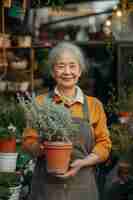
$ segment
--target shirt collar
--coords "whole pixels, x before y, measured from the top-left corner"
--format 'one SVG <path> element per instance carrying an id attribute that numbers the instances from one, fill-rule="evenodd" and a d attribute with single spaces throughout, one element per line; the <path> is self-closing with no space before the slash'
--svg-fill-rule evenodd
<path id="1" fill-rule="evenodd" d="M 77 102 L 81 103 L 82 105 L 84 102 L 84 98 L 82 90 L 81 91 L 80 87 L 76 86 L 76 94 L 71 103 L 72 104 L 76 103 Z M 60 99 L 61 101 L 61 97 L 62 97 L 57 87 L 55 87 L 54 92 L 54 94 L 58 97 L 59 97 L 58 101 Z"/>

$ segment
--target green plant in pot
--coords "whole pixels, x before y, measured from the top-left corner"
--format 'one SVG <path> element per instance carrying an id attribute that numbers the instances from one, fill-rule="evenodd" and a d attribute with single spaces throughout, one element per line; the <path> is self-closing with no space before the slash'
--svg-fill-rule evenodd
<path id="1" fill-rule="evenodd" d="M 130 113 L 128 114 L 133 113 L 133 87 L 125 87 L 122 95 L 118 98 L 119 105 L 118 109 L 119 107 L 120 112 L 126 112 Z"/>
<path id="2" fill-rule="evenodd" d="M 44 152 L 46 156 L 47 164 L 47 168 L 48 172 L 55 173 L 64 173 L 68 168 L 72 151 L 72 143 L 74 139 L 75 141 L 78 131 L 79 133 L 79 125 L 73 122 L 70 111 L 63 105 L 64 104 L 60 105 L 53 103 L 50 98 L 46 97 L 44 101 L 40 105 L 37 101 L 33 95 L 32 97 L 28 97 L 28 100 L 25 101 L 22 97 L 19 97 L 19 101 L 23 108 L 30 123 L 31 128 L 36 129 L 39 134 L 40 141 L 41 141 L 44 147 Z M 52 158 L 52 156 L 56 161 L 55 168 L 52 167 L 53 160 L 48 160 Z M 59 165 L 63 162 L 61 161 L 65 161 L 66 165 L 63 163 L 63 165 L 61 169 L 59 169 Z M 60 155 L 59 153 L 63 153 L 64 151 L 65 149 L 65 153 Z M 63 156 L 67 154 L 67 158 Z"/>
<path id="3" fill-rule="evenodd" d="M 129 119 L 133 112 L 133 89 L 132 87 L 128 88 L 124 87 L 123 90 L 123 94 L 120 95 L 122 96 L 118 96 L 116 92 L 116 89 L 114 88 L 112 88 L 112 90 L 108 92 L 109 96 L 109 99 L 106 105 L 105 104 L 105 109 L 109 116 L 110 119 L 112 115 L 113 115 L 117 116 L 120 122 L 123 123 L 127 123 Z"/>
<path id="4" fill-rule="evenodd" d="M 15 153 L 16 151 L 16 127 L 15 127 L 11 124 L 7 127 L 0 127 L 0 152 L 7 153 Z"/>
<path id="5" fill-rule="evenodd" d="M 24 126 L 25 126 L 25 121 L 24 114 L 22 109 L 15 100 L 15 99 L 3 96 L 1 96 L 0 101 L 0 108 L 1 112 L 0 113 L 0 152 L 8 152 L 13 153 L 11 152 L 16 152 L 16 139 L 20 138 L 20 136 Z M 4 141 L 8 142 L 6 144 L 4 148 L 4 145 Z M 9 150 L 8 148 L 9 145 Z"/>
<path id="6" fill-rule="evenodd" d="M 0 172 L 14 172 L 16 168 L 16 164 L 18 153 L 16 151 L 16 127 L 14 127 L 14 126 L 10 124 L 8 127 L 0 127 Z"/>
<path id="7" fill-rule="evenodd" d="M 19 196 L 21 189 L 21 175 L 16 173 L 17 172 L 8 173 L 10 172 L 0 172 L 0 199 L 5 200 L 13 200 L 14 198 L 17 199 L 17 196 L 19 200 Z"/>

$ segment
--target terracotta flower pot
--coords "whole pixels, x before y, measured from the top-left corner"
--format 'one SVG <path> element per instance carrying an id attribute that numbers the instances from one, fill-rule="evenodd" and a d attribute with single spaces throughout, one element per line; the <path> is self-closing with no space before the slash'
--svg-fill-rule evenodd
<path id="1" fill-rule="evenodd" d="M 120 123 L 124 124 L 128 122 L 129 120 L 130 113 L 128 112 L 126 112 L 122 111 L 124 112 L 119 112 L 119 115 L 118 113 Z"/>
<path id="2" fill-rule="evenodd" d="M 125 111 L 121 112 L 118 113 L 119 117 L 128 117 L 129 116 L 129 112 L 125 112 L 127 111 L 123 112 Z"/>
<path id="3" fill-rule="evenodd" d="M 5 153 L 15 153 L 16 151 L 16 138 L 15 137 L 13 138 L 1 138 L 0 141 L 0 152 Z"/>
<path id="4" fill-rule="evenodd" d="M 68 170 L 69 166 L 70 159 L 72 151 L 72 143 L 55 142 L 48 142 L 44 144 L 44 149 L 46 157 L 47 163 L 47 169 L 48 173 L 63 174 Z"/>

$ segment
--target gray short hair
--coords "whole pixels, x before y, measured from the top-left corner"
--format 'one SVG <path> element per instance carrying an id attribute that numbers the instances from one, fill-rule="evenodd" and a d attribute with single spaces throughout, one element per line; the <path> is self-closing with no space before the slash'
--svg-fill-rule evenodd
<path id="1" fill-rule="evenodd" d="M 50 52 L 48 59 L 48 63 L 51 71 L 52 71 L 53 64 L 54 65 L 57 61 L 61 54 L 65 52 L 66 51 L 72 52 L 71 53 L 75 58 L 78 62 L 81 68 L 81 71 L 84 72 L 86 71 L 86 65 L 84 56 L 82 50 L 79 48 L 81 47 L 79 47 L 74 44 L 70 42 L 63 42 L 65 41 L 58 43 Z"/>

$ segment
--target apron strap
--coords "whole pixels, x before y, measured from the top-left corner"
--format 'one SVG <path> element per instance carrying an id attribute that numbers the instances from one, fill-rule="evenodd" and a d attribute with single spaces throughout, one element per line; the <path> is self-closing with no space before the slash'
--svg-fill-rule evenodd
<path id="1" fill-rule="evenodd" d="M 82 108 L 83 110 L 83 119 L 88 122 L 88 124 L 89 130 L 87 134 L 90 134 L 90 137 L 88 138 L 91 138 L 91 149 L 94 147 L 95 143 L 95 138 L 93 133 L 92 126 L 90 118 L 90 114 L 88 102 L 87 97 L 88 96 L 84 95 L 84 103 Z"/>
<path id="2" fill-rule="evenodd" d="M 90 123 L 90 115 L 89 106 L 87 101 L 87 97 L 88 96 L 84 95 L 84 103 L 82 108 L 83 110 L 83 115 L 84 119 Z"/>

